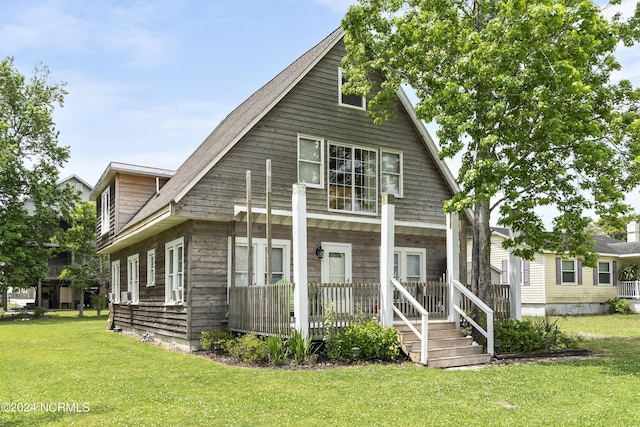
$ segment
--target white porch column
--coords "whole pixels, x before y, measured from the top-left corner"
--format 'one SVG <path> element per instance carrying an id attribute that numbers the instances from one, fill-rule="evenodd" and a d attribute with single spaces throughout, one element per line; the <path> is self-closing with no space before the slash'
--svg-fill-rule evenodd
<path id="1" fill-rule="evenodd" d="M 510 304 L 510 317 L 517 320 L 521 320 L 521 289 L 522 276 L 521 267 L 522 263 L 521 259 L 513 254 L 513 247 L 510 251 L 508 265 L 508 270 L 511 299 Z M 510 231 L 510 238 L 514 237 L 513 231 Z"/>
<path id="2" fill-rule="evenodd" d="M 380 292 L 381 314 L 380 319 L 382 326 L 393 326 L 393 288 L 390 279 L 394 274 L 394 243 L 395 237 L 394 218 L 395 214 L 394 195 L 384 193 L 382 197 L 381 226 L 381 247 L 380 270 Z"/>
<path id="3" fill-rule="evenodd" d="M 306 199 L 306 188 L 304 184 L 293 184 L 292 207 L 292 229 L 293 271 L 294 293 L 294 312 L 295 320 L 294 327 L 306 338 L 309 334 L 308 295 L 307 270 L 307 222 Z"/>
<path id="4" fill-rule="evenodd" d="M 459 222 L 459 218 L 457 214 L 448 213 L 446 216 L 446 238 L 447 260 L 447 270 L 446 277 L 449 293 L 449 316 L 448 320 L 458 322 L 459 316 L 453 308 L 454 298 L 456 294 L 453 287 L 452 280 L 460 280 L 460 267 L 459 263 L 460 243 Z"/>

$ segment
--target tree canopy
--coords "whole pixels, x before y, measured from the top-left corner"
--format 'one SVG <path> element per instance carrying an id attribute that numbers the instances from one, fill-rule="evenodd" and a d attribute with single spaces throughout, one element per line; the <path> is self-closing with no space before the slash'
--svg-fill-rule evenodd
<path id="1" fill-rule="evenodd" d="M 58 136 L 52 116 L 55 106 L 62 105 L 65 92 L 61 84 L 48 83 L 49 73 L 46 67 L 38 67 L 29 81 L 16 69 L 10 57 L 0 61 L 0 289 L 6 290 L 7 286 L 24 288 L 37 283 L 47 273 L 47 263 L 52 247 L 52 239 L 60 229 L 64 214 L 69 211 L 69 205 L 75 201 L 70 188 L 62 188 L 58 185 L 59 169 L 69 157 L 69 148 L 58 146 Z"/>
<path id="2" fill-rule="evenodd" d="M 364 0 L 350 8 L 344 19 L 346 54 L 342 64 L 347 77 L 346 90 L 367 96 L 370 112 L 378 122 L 391 118 L 389 105 L 400 85 L 411 85 L 417 96 L 416 115 L 427 122 L 435 121 L 443 159 L 461 153 L 462 161 L 458 177 L 460 191 L 443 206 L 447 212 L 473 210 L 472 289 L 482 297 L 490 281 L 490 215 L 497 210 L 500 225 L 511 227 L 516 236 L 506 242 L 526 259 L 545 249 L 583 257 L 587 265 L 595 263 L 591 239 L 586 230 L 591 220 L 587 211 L 606 219 L 629 213 L 629 207 L 624 202 L 626 192 L 637 185 L 640 148 L 639 92 L 627 81 L 612 82 L 612 73 L 620 68 L 614 53 L 619 42 L 631 45 L 637 41 L 640 5 L 633 19 L 625 22 L 618 14 L 607 20 L 599 7 L 589 0 Z M 539 207 L 551 207 L 557 211 L 550 231 L 545 228 Z M 380 72 L 387 80 L 379 86 L 369 75 Z"/>

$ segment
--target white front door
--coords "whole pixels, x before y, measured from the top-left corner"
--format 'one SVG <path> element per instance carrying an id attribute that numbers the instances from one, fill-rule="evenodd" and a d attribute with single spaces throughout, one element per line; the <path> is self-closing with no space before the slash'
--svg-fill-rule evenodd
<path id="1" fill-rule="evenodd" d="M 337 243 L 322 243 L 324 254 L 321 264 L 321 282 L 329 284 L 334 284 L 337 286 L 329 287 L 325 287 L 324 294 L 325 308 L 330 302 L 336 313 L 353 313 L 351 289 L 343 285 L 351 282 L 351 244 Z"/>

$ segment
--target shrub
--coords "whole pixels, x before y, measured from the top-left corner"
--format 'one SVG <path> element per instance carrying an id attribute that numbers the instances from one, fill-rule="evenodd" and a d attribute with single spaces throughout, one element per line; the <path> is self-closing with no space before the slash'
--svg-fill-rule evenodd
<path id="1" fill-rule="evenodd" d="M 211 330 L 209 331 L 205 331 L 201 333 L 201 346 L 203 350 L 214 351 L 219 351 L 225 349 L 225 343 L 233 339 L 233 338 L 228 332 L 219 330 Z"/>
<path id="2" fill-rule="evenodd" d="M 286 363 L 289 357 L 289 353 L 290 353 L 287 341 L 282 339 L 281 335 L 280 334 L 268 337 L 266 341 L 267 346 L 269 354 L 269 358 L 272 363 L 276 366 L 282 365 Z"/>
<path id="3" fill-rule="evenodd" d="M 47 311 L 45 308 L 41 307 L 36 307 L 34 310 L 34 317 L 37 318 L 42 318 L 45 314 Z"/>
<path id="4" fill-rule="evenodd" d="M 266 342 L 258 337 L 254 334 L 245 334 L 233 340 L 226 341 L 223 348 L 232 356 L 240 358 L 245 364 L 257 364 L 267 362 L 269 355 L 269 349 Z"/>
<path id="5" fill-rule="evenodd" d="M 631 314 L 632 312 L 631 304 L 628 300 L 619 298 L 612 298 L 606 301 L 606 302 L 609 307 L 609 314 Z"/>
<path id="6" fill-rule="evenodd" d="M 291 336 L 288 341 L 288 345 L 292 352 L 293 352 L 294 358 L 297 364 L 303 364 L 307 361 L 307 357 L 311 355 L 311 336 L 304 337 L 301 332 L 292 329 Z"/>
<path id="7" fill-rule="evenodd" d="M 397 331 L 393 328 L 389 327 L 383 327 L 376 319 L 372 319 L 366 322 L 353 322 L 346 327 L 343 331 L 337 333 L 326 342 L 327 350 L 327 357 L 334 360 L 383 360 L 388 361 L 398 359 L 400 352 L 400 345 Z M 359 349 L 354 351 L 355 347 Z"/>
<path id="8" fill-rule="evenodd" d="M 561 331 L 558 324 L 561 319 L 550 320 L 552 319 L 548 316 L 537 318 L 533 323 L 534 330 L 542 337 L 542 345 L 541 349 L 558 349 L 570 347 L 575 347 L 578 341 L 574 338 L 569 336 Z"/>
<path id="9" fill-rule="evenodd" d="M 0 308 L 0 318 L 4 317 L 5 313 L 5 312 L 1 306 Z"/>
<path id="10" fill-rule="evenodd" d="M 495 327 L 495 339 L 499 340 L 500 344 L 499 348 L 500 352 L 527 352 L 541 349 L 543 343 L 542 337 L 536 331 L 532 323 L 528 321 L 520 321 L 513 319 L 508 319 L 504 321 L 496 322 Z"/>

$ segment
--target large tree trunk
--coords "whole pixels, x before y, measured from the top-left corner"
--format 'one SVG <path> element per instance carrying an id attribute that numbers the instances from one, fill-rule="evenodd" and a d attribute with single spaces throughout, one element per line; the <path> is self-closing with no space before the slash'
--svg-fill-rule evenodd
<path id="1" fill-rule="evenodd" d="M 473 234 L 472 257 L 472 270 L 471 291 L 483 301 L 490 305 L 491 303 L 488 298 L 491 294 L 489 290 L 491 285 L 491 241 L 490 218 L 490 210 L 489 201 L 484 202 L 479 202 L 475 205 L 474 214 Z M 482 325 L 484 323 L 479 309 L 473 304 L 471 314 L 473 320 Z M 475 341 L 484 344 L 485 340 L 484 336 L 474 329 L 472 335 Z"/>
<path id="2" fill-rule="evenodd" d="M 85 293 L 84 289 L 81 289 L 80 292 L 80 296 L 79 313 L 79 317 L 83 317 L 84 301 L 84 293 Z"/>

